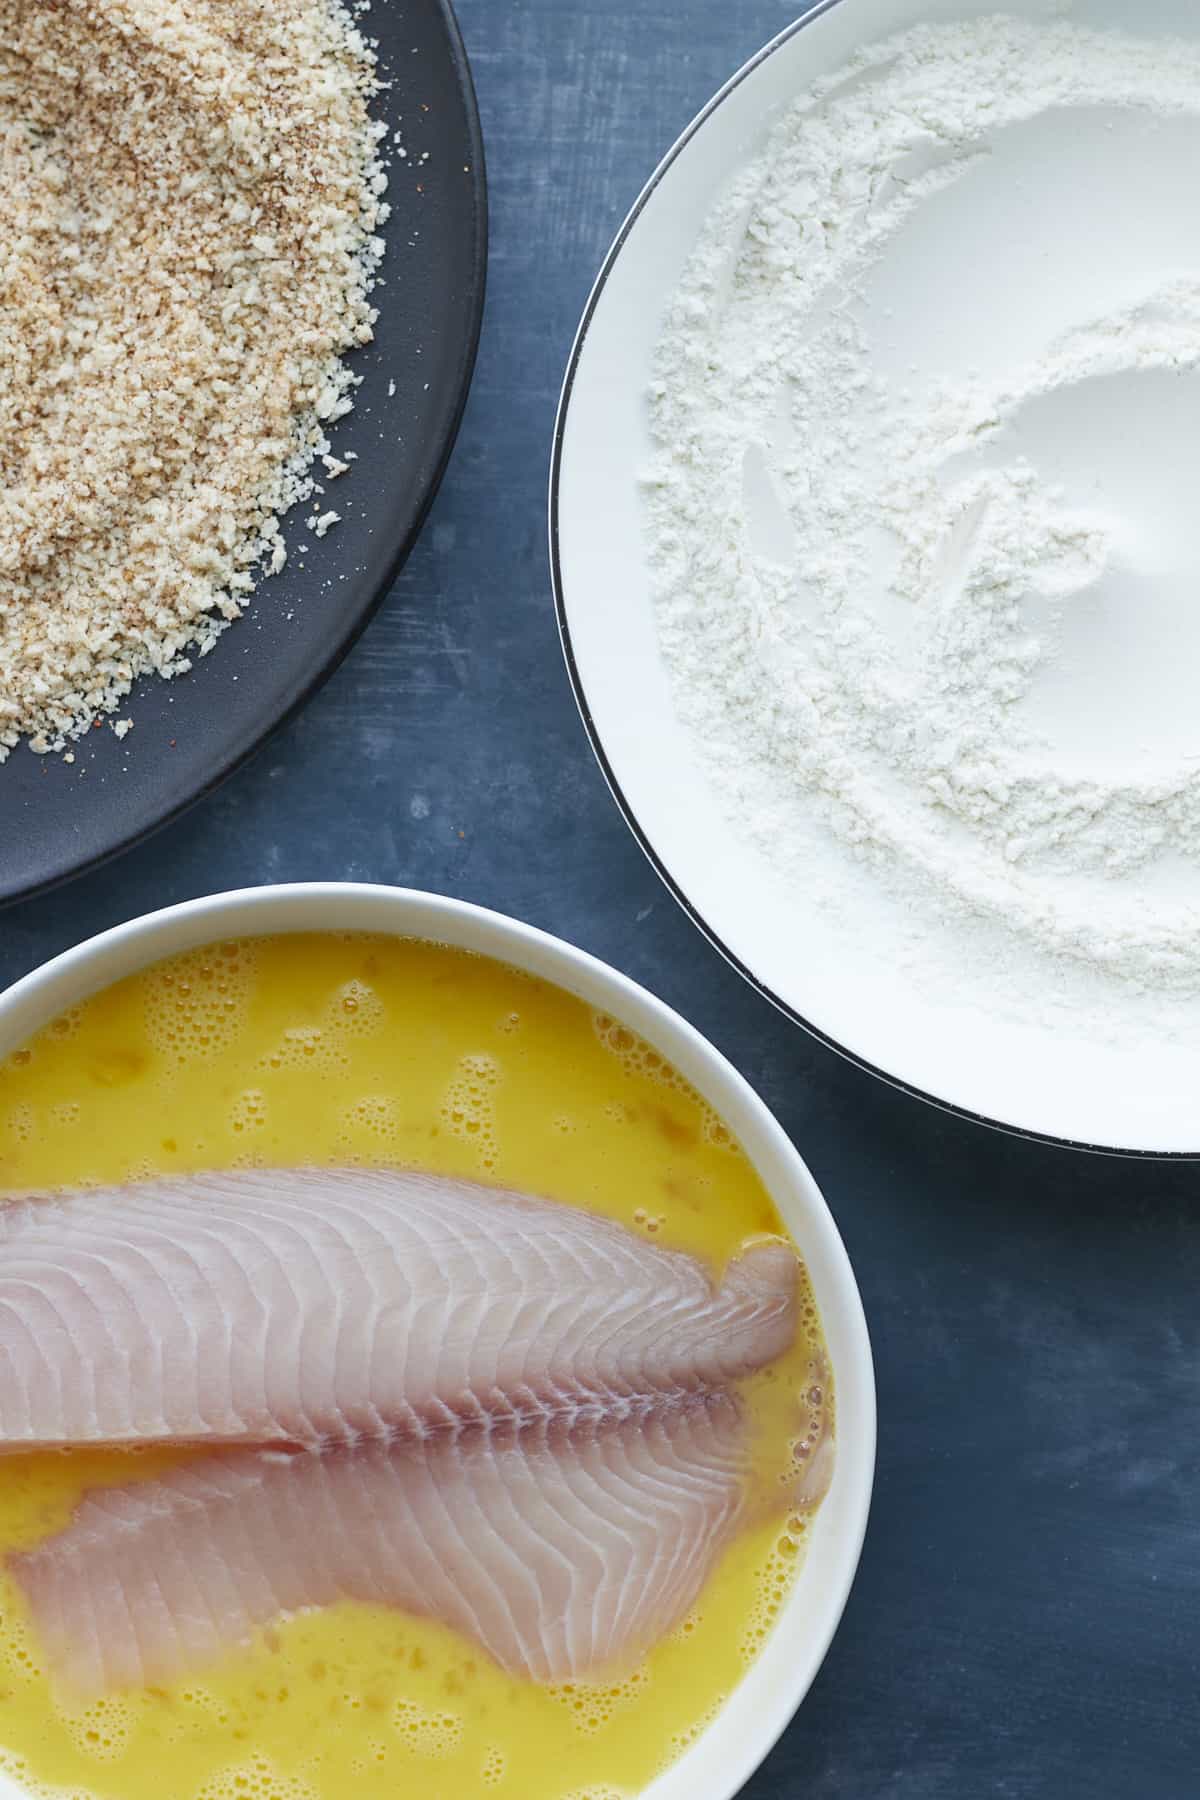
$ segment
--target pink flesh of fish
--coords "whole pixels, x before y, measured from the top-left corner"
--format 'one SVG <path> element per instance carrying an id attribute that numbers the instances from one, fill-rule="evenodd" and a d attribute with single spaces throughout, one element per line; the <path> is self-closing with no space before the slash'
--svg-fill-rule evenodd
<path id="1" fill-rule="evenodd" d="M 758 1245 L 731 1266 L 718 1290 L 695 1259 L 648 1244 L 614 1222 L 551 1202 L 407 1171 L 236 1171 L 0 1207 L 0 1445 L 7 1449 L 154 1441 L 324 1443 L 411 1436 L 466 1422 L 617 1414 L 644 1398 L 720 1388 L 775 1359 L 791 1344 L 795 1328 L 796 1258 L 781 1244 Z"/>
<path id="2" fill-rule="evenodd" d="M 219 1450 L 163 1478 L 87 1496 L 67 1531 L 11 1562 L 60 1682 L 83 1697 L 114 1688 L 170 1682 L 278 1616 L 345 1598 L 394 1605 L 455 1627 L 513 1675 L 551 1683 L 629 1662 L 644 1653 L 688 1612 L 738 1518 L 744 1491 L 743 1426 L 737 1401 L 727 1396 L 700 1396 L 662 1408 L 645 1418 L 582 1424 L 555 1441 L 556 1427 L 542 1423 L 488 1437 L 476 1429 L 425 1444 L 308 1451 Z"/>
<path id="3" fill-rule="evenodd" d="M 388 1171 L 238 1171 L 0 1207 L 0 1449 L 178 1441 L 205 1453 L 168 1476 L 86 1495 L 66 1531 L 10 1561 L 59 1678 L 81 1692 L 171 1679 L 277 1616 L 344 1598 L 386 1603 L 434 1616 L 465 1633 L 512 1674 L 562 1680 L 637 1657 L 685 1614 L 747 1506 L 744 1425 L 734 1383 L 784 1353 L 796 1333 L 797 1260 L 787 1246 L 768 1242 L 745 1251 L 716 1286 L 698 1261 L 644 1242 L 613 1222 L 552 1202 L 415 1173 Z"/>

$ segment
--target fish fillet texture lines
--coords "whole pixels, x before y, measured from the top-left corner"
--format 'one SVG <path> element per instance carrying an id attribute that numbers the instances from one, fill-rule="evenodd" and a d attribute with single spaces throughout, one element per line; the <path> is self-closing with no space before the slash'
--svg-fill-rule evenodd
<path id="1" fill-rule="evenodd" d="M 472 1423 L 623 1413 L 645 1399 L 723 1386 L 780 1355 L 795 1334 L 796 1261 L 786 1246 L 773 1242 L 749 1249 L 715 1290 L 703 1266 L 688 1256 L 647 1244 L 614 1222 L 555 1203 L 410 1172 L 240 1171 L 11 1205 L 0 1211 L 0 1441 L 8 1447 L 183 1440 L 202 1442 L 353 1442 L 364 1437 L 415 1437 Z"/>
<path id="2" fill-rule="evenodd" d="M 12 1202 L 0 1210 L 0 1446 L 6 1450 L 141 1444 L 195 1446 L 196 1457 L 164 1475 L 86 1494 L 65 1530 L 10 1560 L 58 1679 L 78 1693 L 170 1681 L 283 1615 L 344 1600 L 384 1604 L 435 1618 L 464 1634 L 510 1673 L 548 1682 L 638 1659 L 690 1609 L 731 1534 L 763 1505 L 752 1489 L 749 1425 L 736 1383 L 780 1357 L 796 1336 L 799 1262 L 779 1240 L 750 1245 L 717 1282 L 695 1258 L 646 1243 L 617 1223 L 558 1203 L 410 1171 L 242 1171 Z"/>
<path id="3" fill-rule="evenodd" d="M 282 1614 L 347 1599 L 387 1604 L 437 1618 L 468 1636 L 510 1673 L 550 1682 L 641 1655 L 689 1610 L 738 1517 L 743 1495 L 744 1453 L 742 1411 L 729 1397 L 698 1397 L 642 1419 L 583 1425 L 560 1435 L 546 1423 L 490 1438 L 476 1433 L 423 1446 L 373 1446 L 324 1452 L 222 1451 L 162 1479 L 89 1495 L 66 1532 L 12 1562 L 53 1663 L 73 1690 L 85 1693 L 169 1681 Z"/>

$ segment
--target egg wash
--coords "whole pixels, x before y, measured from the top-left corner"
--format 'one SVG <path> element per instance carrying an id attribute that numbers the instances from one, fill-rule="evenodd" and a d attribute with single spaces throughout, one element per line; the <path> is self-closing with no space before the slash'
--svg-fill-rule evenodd
<path id="1" fill-rule="evenodd" d="M 557 987 L 490 959 L 416 940 L 328 933 L 220 943 L 152 966 L 61 1016 L 0 1064 L 0 1195 L 251 1165 L 395 1163 L 512 1187 L 594 1210 L 720 1271 L 749 1239 L 787 1235 L 771 1199 L 729 1129 L 659 1053 L 618 1022 Z M 168 1767 L 172 1800 L 377 1800 L 415 1792 L 445 1800 L 623 1800 L 637 1795 L 705 1730 L 758 1652 L 802 1561 L 811 1517 L 781 1511 L 733 1541 L 684 1624 L 621 1679 L 543 1687 L 509 1677 L 449 1628 L 390 1609 L 347 1603 L 283 1620 L 197 1678 L 75 1706 L 54 1693 L 18 1591 L 0 1566 L 0 1769 L 31 1795 L 90 1800 L 160 1800 Z M 0 1485 L 0 1559 L 64 1528 L 84 1491 L 160 1474 L 189 1456 L 188 1450 L 12 1454 Z M 794 1348 L 744 1385 L 759 1476 L 784 1488 L 833 1406 L 817 1311 L 805 1276 Z"/>

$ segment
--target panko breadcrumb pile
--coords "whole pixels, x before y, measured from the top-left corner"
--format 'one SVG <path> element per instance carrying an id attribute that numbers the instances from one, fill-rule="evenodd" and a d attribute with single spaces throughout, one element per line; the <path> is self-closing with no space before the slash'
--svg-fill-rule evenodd
<path id="1" fill-rule="evenodd" d="M 324 426 L 349 409 L 353 378 L 339 357 L 372 337 L 370 293 L 386 210 L 377 125 L 367 111 L 376 83 L 372 51 L 336 0 L 0 0 L 0 761 L 24 735 L 36 752 L 59 749 L 117 704 L 143 673 L 179 674 L 243 608 L 261 566 L 276 572 L 285 560 L 278 515 L 313 489 L 308 465 L 329 447 Z"/>

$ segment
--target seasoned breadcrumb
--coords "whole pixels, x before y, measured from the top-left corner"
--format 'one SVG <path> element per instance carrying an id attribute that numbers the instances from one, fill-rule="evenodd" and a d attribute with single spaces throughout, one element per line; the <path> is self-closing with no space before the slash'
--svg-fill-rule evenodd
<path id="1" fill-rule="evenodd" d="M 381 250 L 385 178 L 376 152 L 383 130 L 367 114 L 376 76 L 371 51 L 337 0 L 0 0 L 0 761 L 24 735 L 37 752 L 62 748 L 101 714 L 113 712 L 139 675 L 181 673 L 241 611 L 260 571 L 284 566 L 278 514 L 313 490 L 307 466 L 330 449 L 324 427 L 350 408 L 353 378 L 339 357 L 372 337 L 371 284 Z"/>

